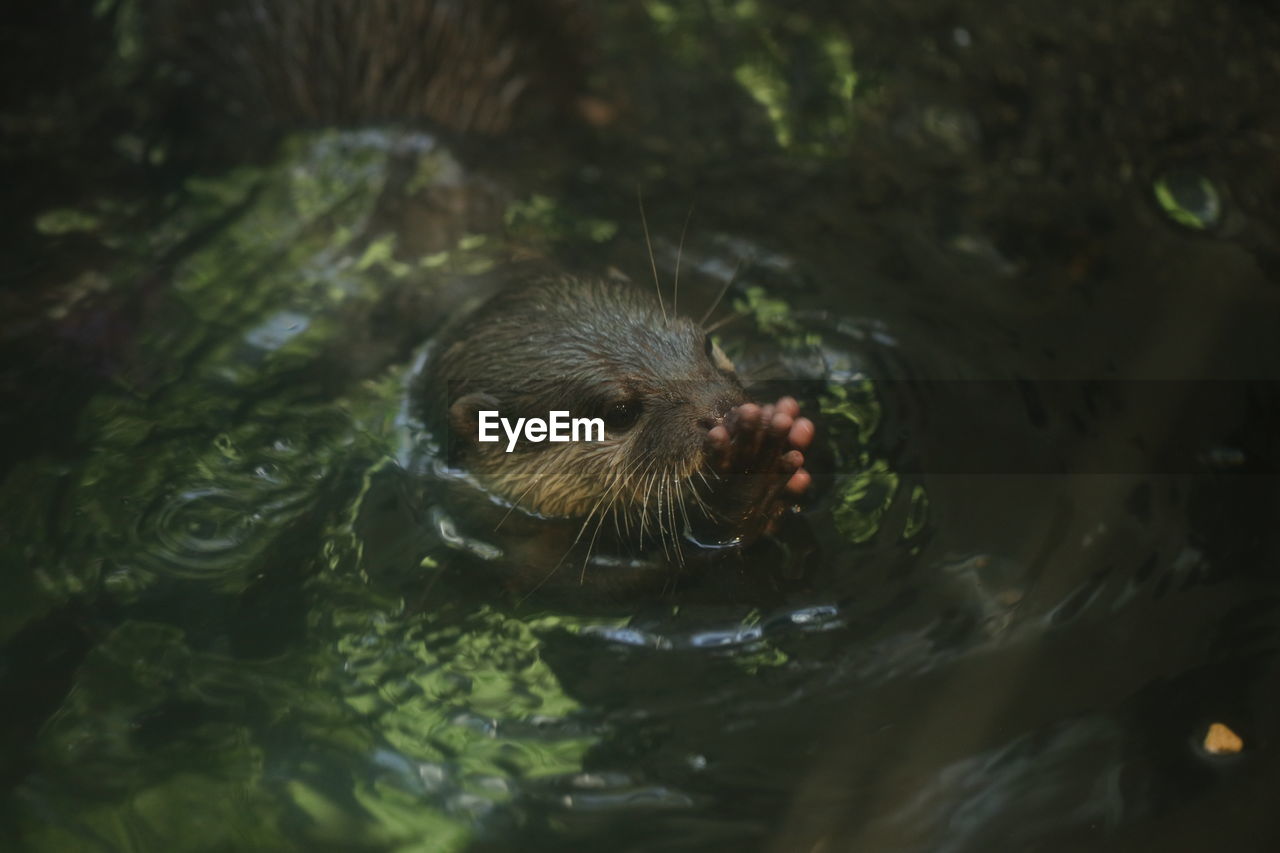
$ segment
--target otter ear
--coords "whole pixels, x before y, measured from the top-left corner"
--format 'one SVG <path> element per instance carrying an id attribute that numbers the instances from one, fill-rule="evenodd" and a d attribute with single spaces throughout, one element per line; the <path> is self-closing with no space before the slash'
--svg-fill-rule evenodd
<path id="1" fill-rule="evenodd" d="M 498 410 L 498 402 L 493 396 L 481 393 L 472 393 L 464 396 L 453 402 L 449 409 L 449 422 L 456 436 L 468 446 L 478 443 L 479 411 Z"/>

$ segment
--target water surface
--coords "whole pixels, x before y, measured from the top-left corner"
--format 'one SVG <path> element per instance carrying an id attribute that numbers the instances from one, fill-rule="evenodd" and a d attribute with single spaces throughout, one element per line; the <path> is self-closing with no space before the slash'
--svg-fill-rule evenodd
<path id="1" fill-rule="evenodd" d="M 1275 115 L 1260 92 L 1274 64 L 1274 18 L 1240 4 L 1211 13 L 1173 2 L 1068 12 L 1043 3 L 968 16 L 928 4 L 870 6 L 648 2 L 603 15 L 601 75 L 630 82 L 617 126 L 472 145 L 413 127 L 321 129 L 290 134 L 268 155 L 191 170 L 134 164 L 149 180 L 90 179 L 76 162 L 29 203 L 30 245 L 14 248 L 4 333 L 6 405 L 0 507 L 3 839 L 17 850 L 1038 849 L 1265 849 L 1275 777 L 1278 363 L 1274 172 Z M 502 582 L 416 470 L 404 394 L 422 346 L 462 302 L 529 253 L 646 282 L 650 263 L 635 200 L 641 185 L 658 275 L 698 315 L 730 278 L 719 336 L 735 359 L 799 387 L 820 428 L 818 485 L 794 538 L 749 554 L 741 564 L 630 595 L 572 583 L 531 596 Z M 1225 722 L 1244 739 L 1240 756 L 1210 756 L 1198 745 L 1211 722 Z"/>

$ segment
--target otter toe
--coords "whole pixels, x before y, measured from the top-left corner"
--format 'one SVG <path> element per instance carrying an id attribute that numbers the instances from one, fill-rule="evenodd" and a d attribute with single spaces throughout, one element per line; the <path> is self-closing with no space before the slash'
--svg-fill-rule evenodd
<path id="1" fill-rule="evenodd" d="M 807 449 L 815 438 L 816 428 L 812 421 L 807 418 L 800 417 L 795 419 L 790 425 L 788 439 L 791 446 L 801 450 Z"/>
<path id="2" fill-rule="evenodd" d="M 808 489 L 812 482 L 812 478 L 807 470 L 800 468 L 788 480 L 785 487 L 785 491 L 792 495 L 798 496 L 804 494 Z"/>
<path id="3" fill-rule="evenodd" d="M 778 411 L 783 412 L 794 418 L 798 417 L 800 410 L 799 403 L 793 397 L 785 396 L 776 401 L 775 407 Z"/>

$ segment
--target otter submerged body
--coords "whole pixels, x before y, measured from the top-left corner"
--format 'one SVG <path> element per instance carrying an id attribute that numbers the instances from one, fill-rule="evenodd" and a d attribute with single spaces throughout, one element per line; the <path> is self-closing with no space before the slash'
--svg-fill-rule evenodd
<path id="1" fill-rule="evenodd" d="M 151 63 L 177 70 L 177 77 L 203 94 L 203 111 L 277 127 L 322 126 L 424 121 L 459 132 L 491 134 L 571 110 L 581 90 L 589 28 L 576 0 L 486 0 L 482 2 L 432 0 L 146 0 L 143 9 Z"/>

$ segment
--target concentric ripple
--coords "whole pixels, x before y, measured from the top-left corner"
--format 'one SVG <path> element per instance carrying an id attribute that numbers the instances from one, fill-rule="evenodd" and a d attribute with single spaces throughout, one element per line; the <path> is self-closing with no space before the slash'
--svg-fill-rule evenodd
<path id="1" fill-rule="evenodd" d="M 257 465 L 248 473 L 234 473 L 221 482 L 195 482 L 169 491 L 158 497 L 138 519 L 133 532 L 140 562 L 146 570 L 169 577 L 197 580 L 240 579 L 255 571 L 256 558 L 309 506 L 317 479 L 310 477 L 282 477 L 274 466 Z"/>

